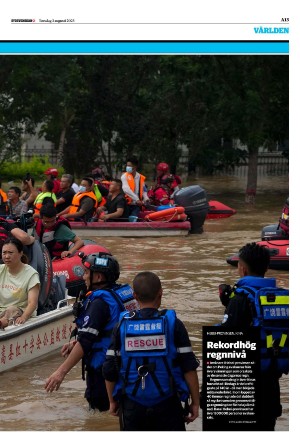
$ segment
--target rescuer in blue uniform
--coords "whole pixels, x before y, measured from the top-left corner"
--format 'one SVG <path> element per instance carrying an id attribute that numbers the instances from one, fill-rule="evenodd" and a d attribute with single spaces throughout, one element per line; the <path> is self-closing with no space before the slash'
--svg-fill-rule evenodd
<path id="1" fill-rule="evenodd" d="M 110 339 L 113 327 L 118 320 L 121 311 L 136 309 L 137 305 L 130 286 L 116 284 L 120 274 L 118 261 L 112 255 L 100 252 L 82 257 L 84 272 L 83 277 L 88 291 L 83 300 L 74 304 L 74 312 L 77 329 L 77 339 L 63 346 L 61 353 L 66 359 L 52 375 L 46 381 L 45 388 L 47 392 L 58 390 L 67 373 L 82 359 L 86 376 L 86 386 L 85 396 L 91 409 L 98 409 L 102 411 L 108 410 L 109 404 L 104 379 L 102 375 L 102 366 Z"/>
<path id="2" fill-rule="evenodd" d="M 105 378 L 110 402 L 110 413 L 115 416 L 119 414 L 120 424 L 120 429 L 124 431 L 185 431 L 185 424 L 193 421 L 199 416 L 199 386 L 196 369 L 200 365 L 193 352 L 187 331 L 183 324 L 177 317 L 174 310 L 159 310 L 161 303 L 162 292 L 161 283 L 157 275 L 151 272 L 141 272 L 134 279 L 133 283 L 134 295 L 140 306 L 140 310 L 132 312 L 123 312 L 120 316 L 119 323 L 115 326 L 112 338 L 103 367 L 103 374 Z M 185 401 L 186 411 L 182 408 Z"/>
<path id="3" fill-rule="evenodd" d="M 250 300 L 247 296 L 248 288 L 260 289 L 265 287 L 276 288 L 276 282 L 275 278 L 265 278 L 264 276 L 269 266 L 270 258 L 270 254 L 268 249 L 255 243 L 249 243 L 240 249 L 239 254 L 238 270 L 241 278 L 234 286 L 231 290 L 227 285 L 223 285 L 223 296 L 220 292 L 220 297 L 223 304 L 226 308 L 221 326 L 229 330 L 245 330 L 255 325 L 254 314 L 254 310 Z M 258 431 L 272 431 L 275 427 L 277 417 L 281 416 L 282 411 L 282 407 L 280 403 L 280 390 L 279 379 L 282 374 L 276 367 L 272 367 L 262 373 L 261 384 L 260 388 L 262 405 L 261 404 L 258 423 L 248 428 Z"/>

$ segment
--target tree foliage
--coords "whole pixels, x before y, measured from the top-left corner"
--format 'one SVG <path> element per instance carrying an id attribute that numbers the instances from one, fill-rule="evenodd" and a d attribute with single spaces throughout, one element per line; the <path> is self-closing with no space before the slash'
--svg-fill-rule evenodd
<path id="1" fill-rule="evenodd" d="M 112 153 L 117 153 L 118 165 L 120 170 L 126 157 L 132 153 L 137 154 L 142 162 L 166 161 L 175 169 L 180 155 L 178 144 L 186 144 L 189 148 L 190 166 L 201 165 L 206 173 L 211 173 L 217 168 L 237 164 L 245 153 L 235 147 L 232 141 L 237 139 L 247 146 L 250 163 L 254 161 L 259 147 L 278 142 L 283 144 L 288 138 L 288 56 L 282 56 L 129 56 L 73 56 L 2 56 L 0 68 L 0 158 L 19 154 L 22 132 L 34 133 L 37 124 L 42 123 L 41 134 L 54 143 L 59 155 L 59 162 L 72 173 L 79 174 L 90 171 L 92 166 L 101 161 L 111 173 L 113 166 Z M 252 175 L 247 189 L 256 188 L 256 177 Z M 107 152 L 103 150 L 103 142 L 108 148 Z"/>

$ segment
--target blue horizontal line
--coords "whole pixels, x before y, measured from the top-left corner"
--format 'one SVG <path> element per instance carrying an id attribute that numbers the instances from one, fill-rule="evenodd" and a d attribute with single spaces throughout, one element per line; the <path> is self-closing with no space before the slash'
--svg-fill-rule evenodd
<path id="1" fill-rule="evenodd" d="M 246 54 L 269 54 L 267 53 L 285 54 L 289 54 L 289 42 L 285 41 L 263 42 L 265 41 L 251 42 L 178 42 L 162 42 L 164 41 L 150 42 L 72 42 L 0 42 L 0 53 L 5 54 L 68 54 L 72 53 L 77 54 L 170 54 L 179 54 L 183 53 L 196 54 L 213 54 L 217 53 L 224 54 L 237 54 L 241 53 Z"/>

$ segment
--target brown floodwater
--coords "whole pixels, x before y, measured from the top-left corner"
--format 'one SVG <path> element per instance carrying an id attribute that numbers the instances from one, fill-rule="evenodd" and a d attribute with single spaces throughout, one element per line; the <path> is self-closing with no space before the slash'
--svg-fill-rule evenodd
<path id="1" fill-rule="evenodd" d="M 218 178 L 206 178 L 192 182 L 203 185 L 210 197 L 236 209 L 237 214 L 229 218 L 205 222 L 204 234 L 173 238 L 94 238 L 94 240 L 108 248 L 119 260 L 121 268 L 120 282 L 131 282 L 137 272 L 148 270 L 158 273 L 163 285 L 163 307 L 175 309 L 179 318 L 185 323 L 191 339 L 194 351 L 201 362 L 198 372 L 200 384 L 202 377 L 202 326 L 218 323 L 222 319 L 223 309 L 218 298 L 218 285 L 225 282 L 233 284 L 237 278 L 237 269 L 226 263 L 226 257 L 237 252 L 240 247 L 248 242 L 260 240 L 261 229 L 266 225 L 276 223 L 288 193 L 288 177 L 271 177 L 260 180 L 255 206 L 247 206 L 244 202 L 245 181 L 241 179 L 222 177 Z M 59 365 L 62 360 L 58 351 L 1 375 L 0 396 L 0 431 L 118 431 L 117 419 L 106 413 L 88 411 L 86 402 L 83 396 L 85 385 L 81 378 L 81 363 L 73 368 L 65 379 L 58 392 L 47 394 L 44 389 L 45 380 Z M 289 404 L 288 377 L 284 376 L 281 380 L 281 395 L 284 414 L 277 421 L 276 430 L 289 431 Z M 269 270 L 267 276 L 277 276 L 278 286 L 289 287 L 289 272 Z M 188 426 L 187 430 L 202 431 L 202 420 L 200 411 L 200 417 Z"/>

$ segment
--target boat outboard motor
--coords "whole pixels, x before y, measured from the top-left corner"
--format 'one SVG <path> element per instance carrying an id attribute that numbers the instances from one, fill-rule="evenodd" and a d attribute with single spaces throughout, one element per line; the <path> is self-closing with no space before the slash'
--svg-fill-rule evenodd
<path id="1" fill-rule="evenodd" d="M 279 225 L 280 224 L 272 224 L 274 225 L 269 225 L 264 227 L 262 230 L 261 234 L 261 238 L 263 241 L 278 240 L 288 240 L 289 238 L 289 234 L 282 229 Z"/>
<path id="2" fill-rule="evenodd" d="M 184 187 L 174 193 L 174 201 L 176 205 L 184 207 L 189 220 L 191 224 L 190 234 L 199 234 L 203 233 L 203 226 L 209 207 L 206 192 L 201 186 L 197 185 L 191 185 L 193 186 Z"/>

